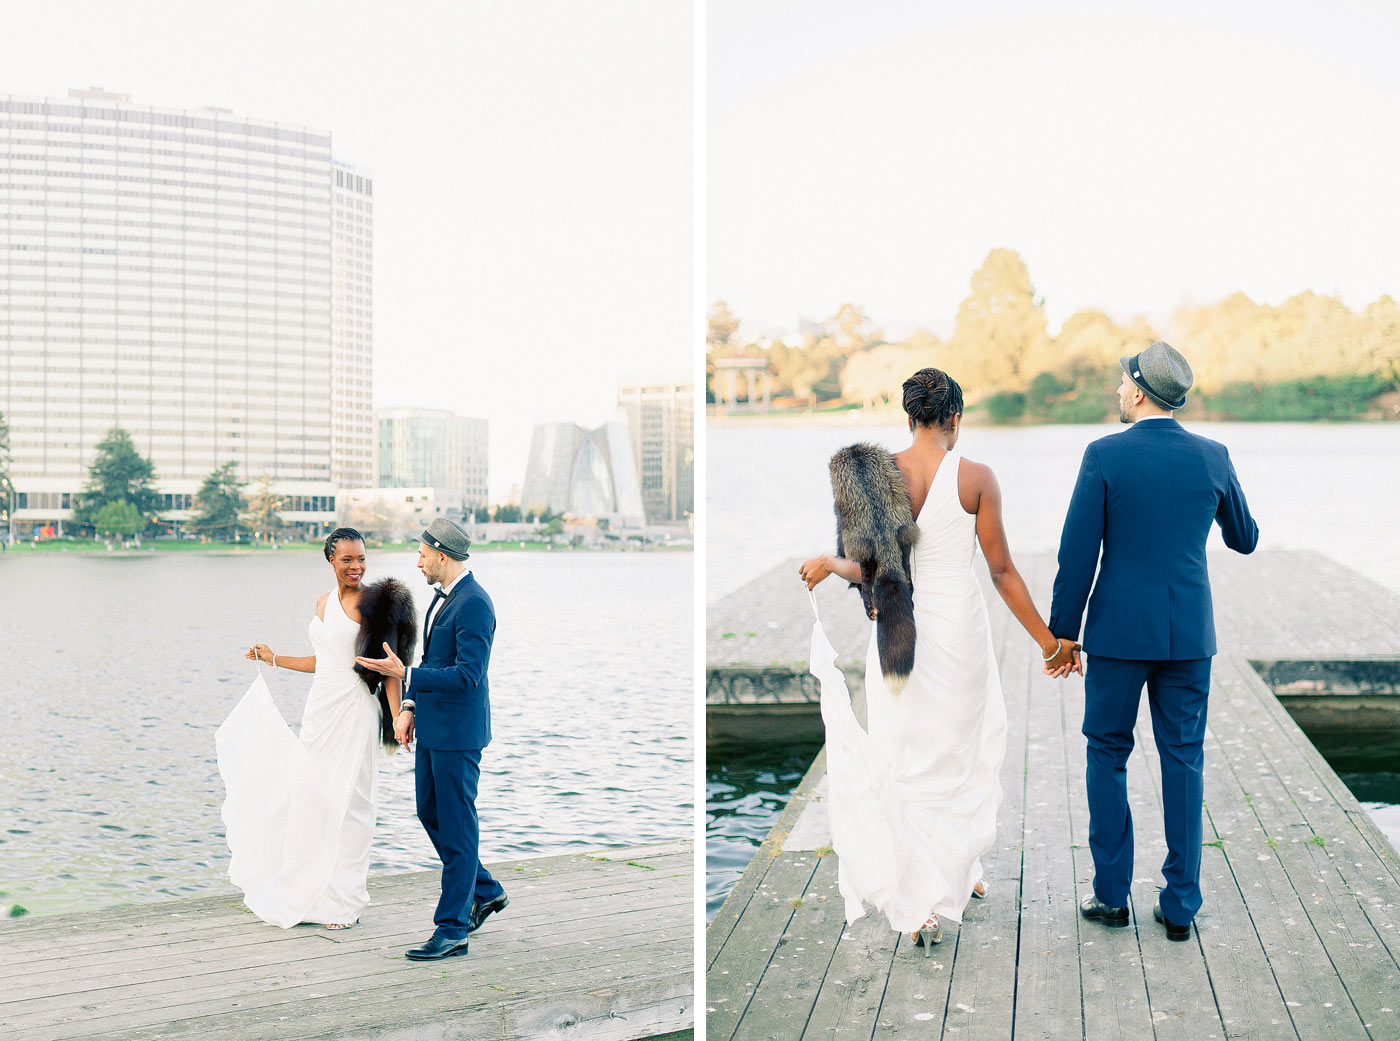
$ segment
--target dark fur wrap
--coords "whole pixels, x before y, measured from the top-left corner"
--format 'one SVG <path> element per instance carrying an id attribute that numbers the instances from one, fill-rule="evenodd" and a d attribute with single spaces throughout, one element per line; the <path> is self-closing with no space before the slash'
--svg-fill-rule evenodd
<path id="1" fill-rule="evenodd" d="M 390 577 L 363 587 L 358 606 L 362 618 L 356 644 L 356 656 L 379 658 L 384 657 L 383 644 L 387 641 L 406 666 L 412 665 L 418 634 L 415 605 L 410 590 L 402 583 Z M 398 749 L 393 730 L 393 719 L 384 685 L 385 676 L 356 664 L 353 668 L 379 700 L 381 715 L 381 737 L 387 751 L 392 753 Z"/>
<path id="2" fill-rule="evenodd" d="M 858 443 L 840 450 L 831 458 L 830 469 L 837 526 L 837 555 L 860 563 L 861 571 L 860 591 L 868 617 L 878 618 L 877 645 L 882 672 L 893 693 L 903 690 L 914 664 L 915 636 L 910 554 L 918 535 L 908 491 L 891 453 L 870 443 Z"/>

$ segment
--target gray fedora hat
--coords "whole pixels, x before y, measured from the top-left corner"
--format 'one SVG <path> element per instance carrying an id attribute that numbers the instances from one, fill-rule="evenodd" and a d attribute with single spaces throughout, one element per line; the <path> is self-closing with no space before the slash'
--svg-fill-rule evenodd
<path id="1" fill-rule="evenodd" d="M 1174 411 L 1184 406 L 1187 392 L 1194 383 L 1192 370 L 1186 360 L 1179 352 L 1164 341 L 1157 341 L 1137 355 L 1119 358 L 1122 368 L 1147 397 L 1162 408 Z"/>
<path id="2" fill-rule="evenodd" d="M 440 517 L 433 520 L 426 530 L 418 537 L 418 541 L 457 560 L 468 559 L 471 540 L 470 535 L 461 527 L 447 518 Z"/>

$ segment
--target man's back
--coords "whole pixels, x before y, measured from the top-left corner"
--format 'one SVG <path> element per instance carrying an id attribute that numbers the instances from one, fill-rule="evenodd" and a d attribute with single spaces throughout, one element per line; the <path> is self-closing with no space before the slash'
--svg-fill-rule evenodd
<path id="1" fill-rule="evenodd" d="M 1253 552 L 1259 535 L 1224 445 L 1186 431 L 1172 418 L 1141 420 L 1128 429 L 1089 444 L 1066 518 L 1049 628 L 1057 635 L 1076 639 L 1087 600 L 1088 614 L 1083 641 L 1087 654 L 1134 660 L 1172 660 L 1204 658 L 1217 653 L 1205 548 L 1212 522 L 1220 522 L 1226 546 L 1243 553 Z"/>

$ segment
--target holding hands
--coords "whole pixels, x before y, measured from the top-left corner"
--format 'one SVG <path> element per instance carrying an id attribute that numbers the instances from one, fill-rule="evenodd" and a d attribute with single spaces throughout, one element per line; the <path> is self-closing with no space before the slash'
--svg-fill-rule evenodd
<path id="1" fill-rule="evenodd" d="M 1083 667 L 1080 653 L 1082 648 L 1080 644 L 1066 638 L 1059 638 L 1053 650 L 1049 647 L 1042 647 L 1043 674 L 1055 678 L 1063 678 L 1073 672 L 1083 676 Z"/>
<path id="2" fill-rule="evenodd" d="M 411 709 L 398 712 L 394 724 L 394 735 L 399 744 L 406 748 L 413 738 L 414 732 L 414 713 Z"/>

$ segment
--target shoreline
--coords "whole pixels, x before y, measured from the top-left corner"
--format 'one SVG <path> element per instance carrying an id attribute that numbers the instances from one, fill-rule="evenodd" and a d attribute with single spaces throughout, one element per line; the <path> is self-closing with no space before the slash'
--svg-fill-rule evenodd
<path id="1" fill-rule="evenodd" d="M 37 547 L 21 542 L 0 553 L 0 562 L 13 553 L 22 555 L 53 554 L 87 557 L 108 557 L 139 558 L 162 554 L 213 556 L 248 556 L 267 553 L 321 551 L 321 544 L 303 543 L 284 544 L 277 547 L 265 546 L 200 545 L 194 546 L 144 546 L 140 548 L 112 549 L 95 548 L 85 543 L 63 543 L 59 540 L 48 540 Z M 574 547 L 527 543 L 524 547 L 517 545 L 475 544 L 471 553 L 594 553 L 605 554 L 675 552 L 694 552 L 694 544 L 661 544 L 638 547 Z M 367 547 L 379 551 L 411 550 L 412 544 L 390 544 Z"/>
<path id="2" fill-rule="evenodd" d="M 906 424 L 906 416 L 900 411 L 876 412 L 851 410 L 835 412 L 778 412 L 729 415 L 707 412 L 706 423 L 717 428 L 751 428 L 792 426 L 865 428 L 870 427 L 900 427 Z M 1274 425 L 1329 426 L 1385 425 L 1394 421 L 1386 418 L 1335 420 L 1319 419 L 1222 420 L 1192 416 L 1178 417 L 1184 425 Z M 1123 425 L 1116 420 L 1087 423 L 1020 422 L 1012 423 L 994 423 L 977 414 L 967 414 L 963 425 L 980 429 L 1004 429 L 1008 430 L 1076 426 L 1115 429 Z"/>

